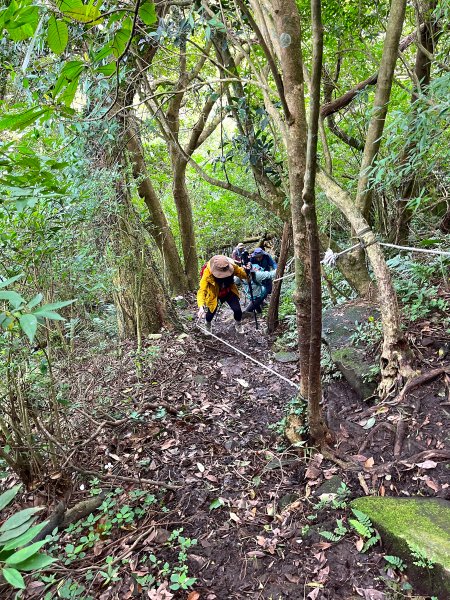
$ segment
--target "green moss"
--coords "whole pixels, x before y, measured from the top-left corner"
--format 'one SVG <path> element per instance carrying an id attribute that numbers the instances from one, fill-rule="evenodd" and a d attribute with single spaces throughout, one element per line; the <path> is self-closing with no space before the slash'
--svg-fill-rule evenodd
<path id="1" fill-rule="evenodd" d="M 398 498 L 364 497 L 352 501 L 351 506 L 367 514 L 376 528 L 380 531 L 385 546 L 403 558 L 410 566 L 410 574 L 418 586 L 442 594 L 442 598 L 449 598 L 450 588 L 450 503 L 444 500 L 427 498 Z M 413 561 L 408 545 L 419 547 L 434 564 L 433 569 L 429 571 L 427 577 L 423 577 L 424 569 L 416 568 L 412 565 Z"/>

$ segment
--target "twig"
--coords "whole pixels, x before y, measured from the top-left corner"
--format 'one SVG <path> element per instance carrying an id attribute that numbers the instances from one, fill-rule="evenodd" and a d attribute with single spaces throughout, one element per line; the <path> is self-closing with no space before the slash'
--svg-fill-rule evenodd
<path id="1" fill-rule="evenodd" d="M 392 432 L 396 432 L 394 426 L 390 424 L 385 422 L 381 422 L 370 431 L 365 440 L 361 446 L 358 451 L 359 454 L 362 454 L 363 452 L 367 447 L 374 436 L 380 429 L 385 428 Z"/>
<path id="2" fill-rule="evenodd" d="M 397 424 L 395 440 L 394 445 L 394 458 L 398 458 L 401 454 L 402 449 L 407 428 L 406 423 L 402 418 Z"/>
<path id="3" fill-rule="evenodd" d="M 93 471 L 88 471 L 71 464 L 70 467 L 75 471 L 85 476 L 100 478 L 98 479 L 115 480 L 140 484 L 152 485 L 156 487 L 161 487 L 172 490 L 176 490 L 181 489 L 182 486 L 171 484 L 164 482 L 154 480 L 135 477 L 117 475 L 109 474 L 103 474 Z"/>

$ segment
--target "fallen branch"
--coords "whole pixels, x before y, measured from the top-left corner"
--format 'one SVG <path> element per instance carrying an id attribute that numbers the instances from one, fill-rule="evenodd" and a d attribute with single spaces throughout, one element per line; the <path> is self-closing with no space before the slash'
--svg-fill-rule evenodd
<path id="1" fill-rule="evenodd" d="M 172 484 L 155 480 L 141 478 L 137 477 L 125 476 L 109 474 L 103 474 L 93 471 L 88 471 L 75 466 L 76 465 L 71 464 L 70 467 L 75 471 L 83 475 L 109 481 L 114 480 L 147 485 L 151 485 L 157 487 L 161 487 L 172 490 L 176 490 L 181 489 L 182 486 L 179 486 Z"/>
<path id="2" fill-rule="evenodd" d="M 358 451 L 358 454 L 362 454 L 367 447 L 374 436 L 377 432 L 383 428 L 387 429 L 392 432 L 396 432 L 394 426 L 390 424 L 385 422 L 381 422 L 370 431 L 367 436 L 365 440 L 361 446 Z"/>
<path id="3" fill-rule="evenodd" d="M 407 428 L 406 423 L 402 418 L 397 424 L 396 433 L 394 444 L 394 458 L 398 458 L 401 454 L 402 449 Z"/>

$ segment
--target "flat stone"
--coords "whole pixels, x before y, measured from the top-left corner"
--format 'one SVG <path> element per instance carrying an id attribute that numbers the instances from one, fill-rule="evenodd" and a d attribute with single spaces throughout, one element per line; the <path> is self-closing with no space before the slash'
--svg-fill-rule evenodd
<path id="1" fill-rule="evenodd" d="M 344 347 L 331 350 L 331 357 L 333 361 L 353 390 L 359 394 L 362 399 L 367 398 L 374 393 L 377 384 L 370 380 L 370 374 L 373 364 L 367 360 L 366 355 L 363 350 L 353 347 Z"/>
<path id="2" fill-rule="evenodd" d="M 279 362 L 284 363 L 293 363 L 298 361 L 299 357 L 298 353 L 294 352 L 280 351 L 274 354 L 274 359 Z"/>
<path id="3" fill-rule="evenodd" d="M 383 539 L 383 545 L 390 553 L 401 557 L 408 564 L 408 575 L 414 584 L 414 589 L 424 594 L 435 595 L 442 599 L 450 597 L 450 502 L 436 498 L 394 498 L 369 496 L 353 500 L 351 506 L 367 514 Z M 429 569 L 414 565 L 409 545 L 419 548 L 433 563 L 433 568 Z"/>
<path id="4" fill-rule="evenodd" d="M 319 497 L 323 494 L 337 494 L 341 488 L 343 481 L 338 475 L 335 475 L 328 480 L 327 480 L 316 489 L 315 496 Z"/>

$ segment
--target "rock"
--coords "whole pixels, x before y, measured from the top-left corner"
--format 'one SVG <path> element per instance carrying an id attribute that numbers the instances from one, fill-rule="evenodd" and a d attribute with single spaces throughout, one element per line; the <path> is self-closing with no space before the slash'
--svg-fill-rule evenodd
<path id="1" fill-rule="evenodd" d="M 158 340 L 162 338 L 162 334 L 150 334 L 147 336 L 149 340 Z"/>
<path id="2" fill-rule="evenodd" d="M 450 598 L 450 501 L 434 498 L 394 498 L 370 496 L 353 500 L 351 506 L 367 514 L 382 537 L 383 544 L 390 554 L 398 555 L 408 564 L 408 575 L 415 585 L 414 589 L 424 594 L 437 596 L 441 598 Z M 409 545 L 416 547 L 433 561 L 433 568 L 425 568 L 412 564 L 415 560 L 410 551 Z"/>
<path id="3" fill-rule="evenodd" d="M 299 361 L 299 357 L 298 353 L 294 352 L 278 351 L 280 352 L 275 353 L 274 355 L 274 359 L 279 362 L 284 363 L 291 363 Z"/>
<path id="4" fill-rule="evenodd" d="M 323 339 L 328 344 L 332 360 L 355 392 L 363 399 L 373 395 L 376 388 L 376 382 L 372 380 L 371 370 L 377 361 L 367 356 L 366 344 L 362 341 L 355 342 L 351 339 L 356 330 L 356 324 L 368 323 L 371 316 L 375 321 L 379 319 L 379 311 L 371 304 L 365 301 L 358 300 L 350 303 L 343 304 L 326 311 L 323 316 Z"/>
<path id="5" fill-rule="evenodd" d="M 343 483 L 342 479 L 339 476 L 335 475 L 328 480 L 327 480 L 322 484 L 318 488 L 315 493 L 315 496 L 320 496 L 323 494 L 337 494 L 341 487 Z"/>

